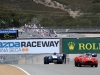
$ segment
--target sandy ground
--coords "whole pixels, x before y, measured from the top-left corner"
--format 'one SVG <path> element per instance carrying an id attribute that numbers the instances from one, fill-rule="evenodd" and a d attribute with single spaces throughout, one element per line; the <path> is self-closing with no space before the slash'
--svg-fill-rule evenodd
<path id="1" fill-rule="evenodd" d="M 9 65 L 0 65 L 0 75 L 28 75 L 24 73 L 24 72 L 17 68 Z"/>

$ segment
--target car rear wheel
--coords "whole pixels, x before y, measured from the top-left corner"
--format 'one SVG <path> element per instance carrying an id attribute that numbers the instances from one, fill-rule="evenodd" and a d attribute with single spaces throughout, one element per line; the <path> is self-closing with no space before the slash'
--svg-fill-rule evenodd
<path id="1" fill-rule="evenodd" d="M 46 64 L 49 64 L 48 60 L 47 59 Z"/>
<path id="2" fill-rule="evenodd" d="M 57 62 L 57 64 L 63 64 L 63 62 Z"/>
<path id="3" fill-rule="evenodd" d="M 44 64 L 46 64 L 46 62 L 44 60 Z"/>
<path id="4" fill-rule="evenodd" d="M 60 62 L 60 64 L 63 64 L 63 62 Z"/>
<path id="5" fill-rule="evenodd" d="M 44 64 L 49 64 L 48 60 L 46 60 L 48 59 L 44 60 Z"/>
<path id="6" fill-rule="evenodd" d="M 59 62 L 58 62 L 54 64 L 59 64 Z"/>
<path id="7" fill-rule="evenodd" d="M 96 64 L 95 67 L 98 67 L 98 64 Z"/>

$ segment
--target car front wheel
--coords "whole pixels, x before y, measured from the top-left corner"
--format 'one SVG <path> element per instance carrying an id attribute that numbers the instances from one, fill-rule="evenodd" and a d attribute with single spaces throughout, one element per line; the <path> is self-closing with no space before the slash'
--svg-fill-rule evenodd
<path id="1" fill-rule="evenodd" d="M 83 67 L 82 66 L 80 62 L 78 63 L 79 67 Z"/>
<path id="2" fill-rule="evenodd" d="M 75 61 L 75 66 L 78 67 L 78 63 L 76 62 Z"/>
<path id="3" fill-rule="evenodd" d="M 93 65 L 90 66 L 93 67 Z"/>

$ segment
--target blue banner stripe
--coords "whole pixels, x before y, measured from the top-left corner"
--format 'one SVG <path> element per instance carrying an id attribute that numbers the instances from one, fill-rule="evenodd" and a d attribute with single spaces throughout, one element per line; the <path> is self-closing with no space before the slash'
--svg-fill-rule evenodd
<path id="1" fill-rule="evenodd" d="M 17 33 L 18 30 L 0 30 L 0 33 Z"/>

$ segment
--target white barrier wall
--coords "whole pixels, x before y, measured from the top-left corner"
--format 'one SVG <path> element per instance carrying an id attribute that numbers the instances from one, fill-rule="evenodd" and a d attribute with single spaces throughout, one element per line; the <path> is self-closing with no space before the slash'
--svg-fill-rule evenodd
<path id="1" fill-rule="evenodd" d="M 60 39 L 29 39 L 25 40 L 0 40 L 0 54 L 29 54 L 44 53 L 55 53 L 53 52 L 59 53 L 60 49 Z"/>

